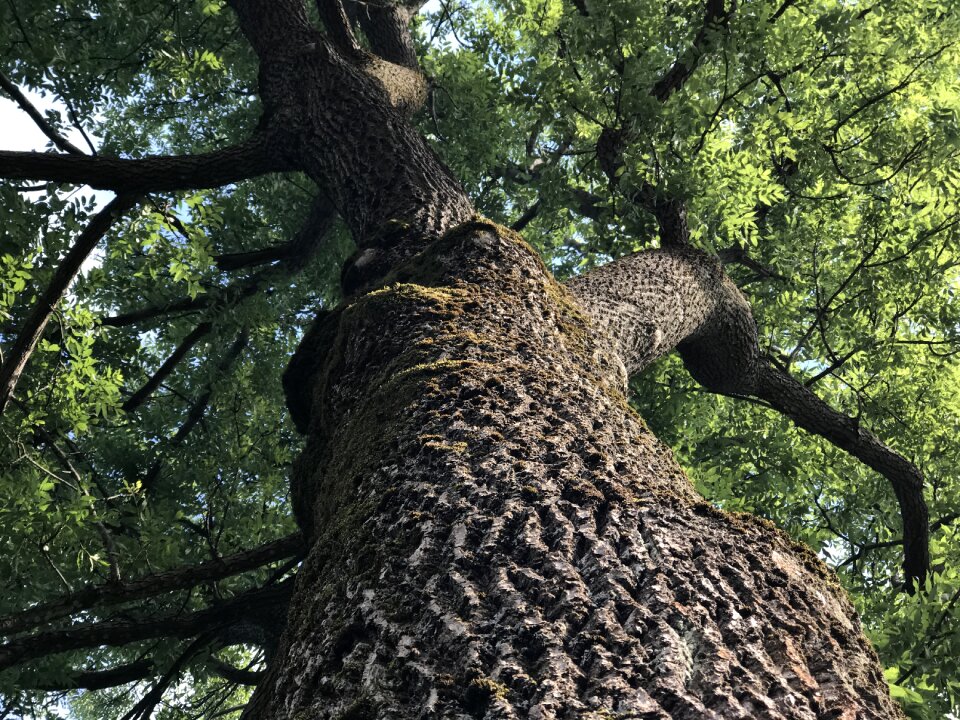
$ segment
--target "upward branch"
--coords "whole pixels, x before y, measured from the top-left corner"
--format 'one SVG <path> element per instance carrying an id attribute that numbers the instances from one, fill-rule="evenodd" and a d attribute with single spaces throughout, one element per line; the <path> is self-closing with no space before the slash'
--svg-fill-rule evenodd
<path id="1" fill-rule="evenodd" d="M 42 114 L 7 76 L 0 72 L 0 87 L 23 109 L 39 128 L 57 148 L 67 153 L 82 156 L 86 154 L 65 138 L 44 118 Z"/>
<path id="2" fill-rule="evenodd" d="M 717 259 L 691 247 L 674 247 L 631 255 L 569 282 L 568 287 L 598 324 L 610 333 L 628 374 L 638 373 L 658 357 L 677 347 L 692 377 L 710 391 L 731 396 L 759 398 L 809 432 L 820 435 L 886 477 L 898 498 L 904 527 L 904 568 L 909 578 L 923 582 L 929 567 L 927 508 L 922 493 L 922 476 L 918 469 L 851 418 L 831 408 L 803 384 L 762 357 L 749 303 L 726 275 Z"/>
<path id="3" fill-rule="evenodd" d="M 341 52 L 350 55 L 358 55 L 362 52 L 353 33 L 348 16 L 341 0 L 317 0 L 316 4 L 321 18 L 332 41 Z"/>
<path id="4" fill-rule="evenodd" d="M 260 59 L 260 93 L 272 123 L 277 123 L 282 148 L 326 194 L 350 230 L 361 251 L 352 264 L 357 286 L 380 279 L 402 259 L 416 252 L 452 226 L 469 218 L 474 211 L 462 188 L 419 133 L 405 119 L 424 92 L 419 72 L 365 52 L 361 58 L 348 57 L 312 26 L 301 0 L 275 0 L 269 3 L 250 0 L 230 0 L 241 29 Z"/>
<path id="5" fill-rule="evenodd" d="M 8 352 L 0 369 L 0 415 L 4 411 L 14 392 L 17 383 L 52 314 L 71 283 L 79 273 L 80 267 L 109 229 L 116 218 L 134 206 L 137 200 L 136 195 L 124 194 L 116 197 L 97 214 L 81 234 L 57 268 L 49 285 L 27 317 L 12 347 Z"/>
<path id="6" fill-rule="evenodd" d="M 712 34 L 722 27 L 728 20 L 733 11 L 725 9 L 725 0 L 707 0 L 705 10 L 703 22 L 691 46 L 685 53 L 678 57 L 672 66 L 655 84 L 651 92 L 653 96 L 662 102 L 666 101 L 672 93 L 683 87 L 698 65 L 701 58 L 708 49 L 712 38 Z"/>
<path id="7" fill-rule="evenodd" d="M 604 127 L 596 144 L 598 164 L 608 180 L 610 187 L 619 190 L 628 200 L 652 213 L 657 220 L 663 245 L 679 246 L 690 244 L 685 205 L 682 198 L 668 196 L 648 180 L 642 180 L 637 186 L 627 187 L 621 182 L 624 168 L 624 153 L 629 143 L 636 139 L 637 117 L 627 117 L 621 127 Z M 650 89 L 650 95 L 662 103 L 682 88 L 693 74 L 705 53 L 710 50 L 716 32 L 726 25 L 735 11 L 736 3 L 731 3 L 729 8 L 724 0 L 706 0 L 703 21 L 691 46 L 677 58 L 671 67 Z M 617 69 L 622 78 L 625 69 L 622 64 Z"/>
<path id="8" fill-rule="evenodd" d="M 395 2 L 383 4 L 348 0 L 348 5 L 356 18 L 374 53 L 388 62 L 414 69 L 419 71 L 419 64 L 409 26 L 411 19 L 422 2 L 418 0 L 412 3 Z"/>

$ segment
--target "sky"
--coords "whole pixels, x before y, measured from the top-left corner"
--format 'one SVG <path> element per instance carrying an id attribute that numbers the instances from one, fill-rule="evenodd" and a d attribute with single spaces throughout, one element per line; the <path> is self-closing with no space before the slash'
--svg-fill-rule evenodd
<path id="1" fill-rule="evenodd" d="M 0 150 L 9 151 L 49 151 L 47 138 L 28 115 L 12 100 L 0 94 Z M 63 104 L 55 101 L 51 96 L 43 96 L 35 92 L 21 88 L 30 101 L 42 112 L 51 109 L 58 109 L 66 116 L 66 110 Z M 85 185 L 79 192 L 85 195 L 94 194 L 97 207 L 101 207 L 113 197 L 113 192 L 95 191 Z M 88 146 L 80 132 L 74 128 L 68 126 L 64 131 L 66 138 L 77 147 L 85 150 Z M 93 143 L 98 145 L 98 138 L 91 136 Z"/>
<path id="2" fill-rule="evenodd" d="M 26 113 L 12 100 L 0 94 L 0 151 L 33 151 L 42 152 L 49 151 L 49 140 Z M 58 109 L 66 116 L 66 107 L 49 96 L 43 96 L 35 92 L 21 88 L 31 103 L 42 112 L 51 109 Z M 71 195 L 77 193 L 94 197 L 96 207 L 101 208 L 111 200 L 114 194 L 106 191 L 95 191 L 87 185 L 77 189 L 69 189 L 66 194 Z M 88 149 L 86 141 L 77 129 L 69 127 L 64 129 L 64 136 L 78 148 Z M 81 266 L 81 275 L 101 261 L 101 252 L 93 252 Z M 35 197 L 37 193 L 22 193 L 26 198 Z M 99 144 L 96 136 L 91 136 L 91 140 L 95 145 Z"/>
<path id="3" fill-rule="evenodd" d="M 20 151 L 43 150 L 48 140 L 26 113 L 21 110 L 15 102 L 4 96 L 0 96 L 0 149 Z M 26 90 L 25 95 L 42 111 L 56 107 L 51 101 L 35 93 Z M 72 142 L 75 137 L 70 137 Z"/>

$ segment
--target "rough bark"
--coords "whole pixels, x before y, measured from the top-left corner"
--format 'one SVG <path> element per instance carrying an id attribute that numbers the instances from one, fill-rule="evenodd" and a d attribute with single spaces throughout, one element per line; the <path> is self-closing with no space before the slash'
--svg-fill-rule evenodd
<path id="1" fill-rule="evenodd" d="M 284 376 L 291 413 L 309 437 L 292 479 L 293 508 L 311 548 L 301 570 L 277 658 L 246 711 L 246 718 L 610 717 L 683 718 L 901 718 L 852 608 L 832 576 L 813 555 L 763 521 L 719 512 L 697 495 L 670 455 L 629 408 L 624 395 L 629 368 L 706 329 L 668 297 L 655 315 L 628 321 L 658 340 L 652 350 L 610 339 L 556 283 L 530 249 L 507 230 L 469 220 L 472 209 L 461 188 L 405 119 L 420 92 L 415 68 L 355 51 L 340 12 L 324 11 L 340 44 L 314 30 L 297 0 L 232 0 L 242 29 L 260 58 L 264 124 L 278 133 L 278 153 L 310 174 L 343 217 L 360 249 L 343 273 L 347 304 L 319 316 Z M 705 264 L 675 286 L 685 308 L 706 297 L 718 270 Z M 712 326 L 709 332 L 753 332 L 737 322 Z"/>
<path id="2" fill-rule="evenodd" d="M 366 53 L 356 58 L 343 54 L 309 23 L 304 5 L 296 0 L 263 3 L 256 0 L 232 0 L 242 29 L 260 59 L 260 88 L 268 125 L 279 135 L 277 150 L 319 184 L 349 228 L 360 249 L 345 271 L 345 290 L 351 293 L 372 282 L 453 224 L 469 219 L 472 209 L 457 181 L 406 119 L 410 109 L 422 102 L 425 87 L 418 71 Z"/>
<path id="3" fill-rule="evenodd" d="M 288 394 L 311 393 L 308 444 L 294 471 L 293 493 L 297 515 L 310 540 L 278 658 L 247 711 L 246 718 L 611 717 L 674 718 L 901 718 L 889 697 L 877 661 L 841 588 L 816 557 L 761 520 L 720 512 L 699 498 L 672 458 L 626 404 L 623 364 L 612 343 L 553 280 L 531 250 L 507 231 L 478 222 L 455 229 L 395 272 L 382 287 L 318 319 L 286 377 Z"/>
<path id="4" fill-rule="evenodd" d="M 696 336 L 719 331 L 717 320 L 725 301 L 736 303 L 742 313 L 725 313 L 732 318 L 738 314 L 742 320 L 728 329 L 732 334 L 719 358 L 732 366 L 724 371 L 713 371 L 713 375 L 741 376 L 748 371 L 756 356 L 756 332 L 747 302 L 726 277 L 719 260 L 690 247 L 677 246 L 670 248 L 637 253 L 570 280 L 567 287 L 601 328 L 608 332 L 629 376 L 640 372 L 658 358 Z"/>
<path id="5" fill-rule="evenodd" d="M 666 249 L 636 253 L 569 282 L 567 286 L 596 322 L 609 333 L 629 375 L 639 372 L 664 353 L 677 347 L 690 374 L 708 390 L 728 395 L 760 398 L 801 427 L 823 437 L 888 478 L 901 509 L 904 531 L 904 565 L 909 590 L 915 579 L 922 583 L 929 569 L 928 512 L 923 496 L 923 478 L 918 468 L 857 422 L 828 406 L 807 387 L 761 354 L 749 302 L 724 272 L 719 259 L 688 246 L 676 245 Z"/>

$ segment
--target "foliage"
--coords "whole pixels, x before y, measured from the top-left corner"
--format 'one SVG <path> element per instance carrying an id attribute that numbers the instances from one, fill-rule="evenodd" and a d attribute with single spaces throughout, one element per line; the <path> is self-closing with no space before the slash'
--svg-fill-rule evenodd
<path id="1" fill-rule="evenodd" d="M 633 383 L 635 405 L 660 437 L 672 446 L 704 494 L 726 507 L 764 515 L 822 553 L 854 596 L 896 695 L 914 718 L 943 718 L 960 704 L 960 545 L 957 540 L 960 409 L 960 278 L 958 188 L 960 173 L 960 14 L 946 1 L 742 0 L 726 21 L 704 25 L 703 2 L 632 0 L 467 0 L 434 4 L 416 21 L 423 65 L 432 93 L 419 125 L 486 215 L 505 223 L 529 221 L 523 232 L 560 277 L 658 243 L 655 218 L 631 197 L 644 184 L 685 201 L 695 244 L 731 259 L 726 268 L 752 302 L 763 345 L 835 407 L 850 413 L 919 465 L 928 481 L 936 572 L 924 594 L 899 593 L 899 516 L 887 485 L 878 475 L 764 407 L 706 394 L 687 376 L 678 357 L 667 357 Z M 18 385 L 17 400 L 0 419 L 0 571 L 13 591 L 0 598 L 0 616 L 85 585 L 110 581 L 112 553 L 123 575 L 134 577 L 246 549 L 293 531 L 285 482 L 299 442 L 283 406 L 279 377 L 309 318 L 337 299 L 338 268 L 351 248 L 342 229 L 330 232 L 319 252 L 294 274 L 277 262 L 223 270 L 223 257 L 289 242 L 305 216 L 314 190 L 297 177 L 265 177 L 210 191 L 150 196 L 101 243 L 100 260 L 72 287 Z M 100 140 L 101 155 L 192 154 L 241 141 L 259 118 L 255 65 L 229 10 L 210 0 L 11 2 L 0 6 L 0 41 L 10 80 L 66 102 L 73 117 L 50 117 L 57 128 L 77 121 Z M 88 193 L 5 182 L 0 187 L 0 338 L 4 352 L 93 208 Z M 23 716 L 57 715 L 67 705 L 78 718 L 117 714 L 150 688 L 48 696 L 19 689 L 82 668 L 110 667 L 149 655 L 162 668 L 175 664 L 190 642 L 167 638 L 87 652 L 61 653 L 0 675 L 3 691 Z M 248 692 L 209 673 L 199 655 L 167 696 L 159 717 L 204 716 L 242 704 Z M 196 609 L 263 582 L 273 570 L 265 569 L 117 610 L 134 618 Z M 124 403 L 203 322 L 211 325 L 143 405 L 125 410 Z M 604 128 L 625 131 L 624 164 L 616 185 L 604 173 L 595 148 Z M 675 63 L 692 69 L 682 86 L 661 102 L 651 89 Z M 218 652 L 242 666 L 251 653 L 239 646 Z M 142 308 L 158 308 L 153 317 L 130 319 Z"/>

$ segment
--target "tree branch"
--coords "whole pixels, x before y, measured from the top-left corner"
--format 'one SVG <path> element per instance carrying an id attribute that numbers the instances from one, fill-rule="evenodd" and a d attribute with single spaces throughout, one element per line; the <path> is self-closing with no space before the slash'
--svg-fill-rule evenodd
<path id="1" fill-rule="evenodd" d="M 82 156 L 86 156 L 82 151 L 57 132 L 44 117 L 43 115 L 5 74 L 0 71 L 0 87 L 25 111 L 38 127 L 51 141 L 56 147 L 67 153 Z"/>
<path id="2" fill-rule="evenodd" d="M 338 50 L 349 57 L 358 57 L 362 51 L 353 33 L 350 22 L 341 0 L 315 0 L 322 21 L 328 32 L 329 36 Z"/>
<path id="3" fill-rule="evenodd" d="M 662 245 L 676 247 L 688 245 L 690 236 L 687 220 L 685 204 L 682 199 L 668 196 L 663 193 L 649 181 L 643 180 L 638 188 L 624 189 L 621 184 L 622 170 L 624 163 L 623 154 L 632 131 L 619 128 L 603 128 L 596 144 L 598 164 L 608 179 L 611 188 L 619 189 L 629 201 L 645 209 L 654 215 L 659 225 Z"/>
<path id="4" fill-rule="evenodd" d="M 775 279 L 786 282 L 787 278 L 772 268 L 752 258 L 746 250 L 740 245 L 735 245 L 728 248 L 722 249 L 718 252 L 718 257 L 724 265 L 733 264 L 739 264 L 755 272 L 763 278 Z"/>
<path id="5" fill-rule="evenodd" d="M 0 671 L 29 660 L 66 651 L 104 646 L 115 646 L 156 638 L 187 638 L 202 633 L 212 632 L 235 623 L 252 614 L 275 613 L 289 602 L 293 582 L 287 581 L 278 585 L 247 592 L 214 606 L 196 612 L 137 621 L 120 620 L 80 624 L 12 640 L 0 646 Z"/>
<path id="6" fill-rule="evenodd" d="M 711 320 L 715 311 L 722 272 L 720 262 L 701 251 L 685 247 L 671 247 L 635 253 L 571 279 L 565 285 L 600 327 L 610 333 L 628 375 L 639 373 L 657 359 L 672 350 L 685 339 L 695 334 Z"/>
<path id="7" fill-rule="evenodd" d="M 410 21 L 421 2 L 416 2 L 411 5 L 393 2 L 359 2 L 355 0 L 348 0 L 351 12 L 356 18 L 374 53 L 389 62 L 419 71 L 419 63 L 409 26 Z"/>
<path id="8" fill-rule="evenodd" d="M 517 232 L 521 232 L 536 218 L 540 211 L 541 207 L 541 201 L 538 199 L 528 207 L 520 217 L 511 225 L 511 229 Z"/>
<path id="9" fill-rule="evenodd" d="M 635 134 L 632 120 L 628 120 L 624 127 L 604 127 L 597 141 L 597 159 L 601 169 L 607 177 L 611 188 L 621 189 L 627 199 L 654 214 L 660 227 L 661 240 L 664 245 L 679 246 L 689 244 L 689 229 L 687 224 L 685 203 L 682 198 L 668 196 L 648 181 L 643 181 L 638 188 L 625 191 L 621 186 L 621 177 L 623 165 L 623 153 Z M 706 0 L 703 22 L 690 48 L 674 62 L 671 68 L 651 88 L 650 95 L 662 103 L 667 101 L 673 93 L 681 89 L 696 69 L 703 55 L 708 51 L 712 38 L 712 33 L 726 25 L 735 11 L 736 3 L 732 1 L 730 9 L 726 9 L 725 0 Z M 623 68 L 619 67 L 618 72 L 623 76 Z"/>
<path id="10" fill-rule="evenodd" d="M 293 168 L 279 154 L 271 152 L 264 135 L 259 135 L 239 145 L 208 153 L 185 156 L 156 156 L 139 159 L 127 159 L 29 152 L 0 151 L 0 178 L 15 180 L 32 180 L 81 185 L 128 194 L 216 187 L 272 172 L 285 171 Z"/>
<path id="11" fill-rule="evenodd" d="M 303 550 L 303 536 L 298 532 L 255 548 L 191 567 L 184 567 L 154 574 L 118 585 L 114 583 L 102 586 L 90 586 L 54 601 L 33 607 L 16 614 L 0 617 L 0 634 L 13 634 L 95 607 L 106 607 L 192 587 L 202 583 L 240 574 L 299 553 Z"/>
<path id="12" fill-rule="evenodd" d="M 682 55 L 677 58 L 669 70 L 654 85 L 650 93 L 661 102 L 665 102 L 675 91 L 680 90 L 696 69 L 702 57 L 708 50 L 711 38 L 711 33 L 726 25 L 734 9 L 726 10 L 724 0 L 707 0 L 705 10 L 703 22 L 690 48 Z"/>
<path id="13" fill-rule="evenodd" d="M 846 566 L 855 563 L 863 557 L 869 552 L 880 549 L 899 546 L 904 544 L 904 538 L 885 541 L 878 541 L 861 545 L 857 545 L 857 550 L 847 558 L 837 565 L 838 568 Z M 947 525 L 951 524 L 960 518 L 960 514 L 956 513 L 950 513 L 943 516 L 936 521 L 930 523 L 929 530 L 931 534 L 937 531 Z"/>
<path id="14" fill-rule="evenodd" d="M 765 359 L 761 361 L 757 387 L 751 394 L 767 401 L 772 407 L 793 420 L 801 428 L 823 437 L 884 476 L 890 483 L 900 506 L 904 536 L 904 568 L 908 576 L 923 581 L 929 567 L 928 532 L 928 511 L 923 496 L 923 476 L 916 466 L 881 442 L 872 432 L 860 426 L 858 421 L 833 409 L 818 397 L 802 383 Z"/>
<path id="15" fill-rule="evenodd" d="M 217 292 L 194 298 L 181 298 L 162 305 L 157 305 L 102 319 L 101 324 L 113 327 L 122 327 L 165 315 L 198 312 L 217 304 L 229 304 L 255 294 L 271 275 L 266 272 L 259 272 L 239 282 L 233 283 Z M 279 247 L 284 249 L 279 258 L 280 262 L 275 271 L 283 275 L 293 275 L 300 271 L 313 258 L 323 245 L 324 240 L 336 220 L 336 211 L 325 196 L 320 195 L 313 200 L 307 219 L 289 243 Z M 268 251 L 255 251 L 227 257 L 247 256 Z"/>
<path id="16" fill-rule="evenodd" d="M 927 508 L 922 494 L 923 476 L 913 464 L 881 442 L 872 432 L 860 427 L 858 421 L 832 409 L 803 384 L 760 354 L 755 323 L 748 301 L 725 274 L 718 260 L 692 248 L 676 247 L 634 254 L 569 281 L 566 285 L 597 323 L 611 334 L 628 374 L 639 372 L 657 358 L 676 347 L 692 377 L 709 391 L 739 398 L 758 398 L 794 421 L 799 426 L 826 439 L 887 478 L 899 503 L 904 527 L 904 568 L 909 578 L 907 588 L 912 589 L 912 578 L 923 582 L 929 568 Z"/>
<path id="17" fill-rule="evenodd" d="M 4 411 L 14 392 L 17 383 L 53 312 L 79 271 L 82 264 L 107 232 L 116 218 L 134 206 L 138 199 L 136 195 L 122 194 L 115 198 L 97 213 L 75 242 L 57 268 L 49 284 L 27 317 L 14 343 L 0 367 L 0 415 Z"/>
<path id="18" fill-rule="evenodd" d="M 217 658 L 212 657 L 205 662 L 211 670 L 221 677 L 231 682 L 244 685 L 255 686 L 264 678 L 266 672 L 245 669 L 236 667 Z"/>
<path id="19" fill-rule="evenodd" d="M 290 251 L 290 243 L 250 251 L 225 254 L 213 256 L 217 266 L 222 271 L 228 272 L 249 267 L 278 261 L 286 257 Z"/>
<path id="20" fill-rule="evenodd" d="M 215 379 L 210 382 L 194 403 L 190 406 L 186 419 L 171 439 L 167 446 L 168 450 L 178 447 L 202 419 L 206 411 L 213 393 L 215 380 L 223 376 L 234 362 L 238 359 L 249 341 L 249 335 L 244 328 L 216 366 Z M 163 466 L 163 457 L 158 457 L 149 469 L 142 481 L 143 489 L 148 492 L 152 490 Z"/>
<path id="21" fill-rule="evenodd" d="M 211 633 L 203 633 L 187 646 L 165 672 L 142 698 L 123 716 L 120 720 L 149 720 L 152 716 L 154 710 L 161 700 L 165 692 L 178 676 L 188 662 L 209 644 L 211 637 Z"/>
<path id="22" fill-rule="evenodd" d="M 184 339 L 144 385 L 135 392 L 123 403 L 122 408 L 127 413 L 133 412 L 148 398 L 172 372 L 179 363 L 192 349 L 202 339 L 211 332 L 213 325 L 209 322 L 201 322 Z"/>
<path id="23" fill-rule="evenodd" d="M 175 300 L 168 304 L 150 306 L 113 316 L 108 316 L 101 318 L 101 325 L 120 328 L 136 324 L 140 322 L 172 314 L 187 314 L 200 311 L 209 306 L 211 299 L 206 296 L 198 296 L 194 298 L 183 298 Z"/>
<path id="24" fill-rule="evenodd" d="M 118 666 L 104 670 L 86 671 L 75 672 L 58 680 L 31 681 L 28 674 L 19 678 L 18 683 L 21 687 L 49 692 L 79 689 L 90 690 L 100 690 L 142 680 L 154 674 L 155 668 L 153 661 L 144 659 L 127 664 Z"/>

